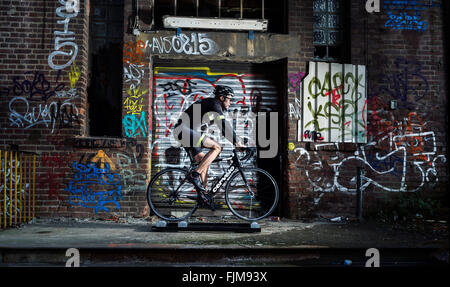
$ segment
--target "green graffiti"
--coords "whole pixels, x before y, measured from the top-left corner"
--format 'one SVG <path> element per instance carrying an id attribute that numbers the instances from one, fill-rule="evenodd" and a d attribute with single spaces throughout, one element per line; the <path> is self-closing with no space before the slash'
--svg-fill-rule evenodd
<path id="1" fill-rule="evenodd" d="M 344 128 L 348 122 L 355 123 L 362 129 L 357 132 L 358 139 L 365 136 L 365 125 L 360 119 L 363 111 L 357 111 L 358 103 L 363 100 L 364 102 L 365 87 L 362 80 L 363 76 L 362 73 L 357 79 L 352 72 L 347 72 L 344 77 L 342 72 L 338 72 L 330 76 L 330 72 L 327 71 L 322 82 L 318 77 L 313 77 L 309 83 L 308 90 L 310 97 L 306 105 L 311 114 L 313 119 L 306 124 L 305 128 L 313 129 L 318 132 L 322 132 L 332 130 L 344 131 L 344 136 L 348 135 L 352 136 L 352 132 Z M 330 97 L 332 100 L 313 108 L 314 102 L 319 96 L 326 98 Z M 329 119 L 334 126 L 320 127 L 319 118 Z"/>

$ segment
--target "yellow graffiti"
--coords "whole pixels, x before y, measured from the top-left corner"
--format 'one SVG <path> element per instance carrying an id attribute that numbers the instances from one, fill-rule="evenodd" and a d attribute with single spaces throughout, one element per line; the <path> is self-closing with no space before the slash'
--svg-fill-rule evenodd
<path id="1" fill-rule="evenodd" d="M 105 163 L 108 163 L 112 171 L 113 170 L 115 169 L 115 165 L 114 164 L 108 156 L 101 150 L 99 150 L 97 154 L 95 156 L 91 161 L 94 163 L 100 162 L 100 168 L 102 168 L 102 170 L 105 166 Z"/>
<path id="2" fill-rule="evenodd" d="M 81 73 L 78 67 L 73 63 L 70 68 L 69 76 L 70 84 L 71 88 L 74 88 L 76 84 L 80 77 Z"/>
<path id="3" fill-rule="evenodd" d="M 127 94 L 131 97 L 135 98 L 139 98 L 141 97 L 149 91 L 147 90 L 143 90 L 142 92 L 139 85 L 137 88 L 130 87 L 127 92 Z"/>
<path id="4" fill-rule="evenodd" d="M 127 111 L 127 114 L 135 114 L 139 115 L 142 111 L 144 105 L 143 104 L 143 98 L 142 96 L 148 93 L 148 88 L 147 90 L 143 90 L 142 91 L 140 87 L 135 88 L 131 87 L 127 90 L 127 94 L 130 96 L 124 101 L 124 107 Z"/>
<path id="5" fill-rule="evenodd" d="M 141 98 L 137 100 L 133 100 L 129 98 L 127 98 L 124 102 L 124 107 L 127 111 L 127 114 L 134 114 L 138 115 L 141 114 L 142 110 L 144 105 L 142 104 L 143 100 L 143 98 Z"/>
<path id="6" fill-rule="evenodd" d="M 288 144 L 288 147 L 289 151 L 293 151 L 295 148 L 295 144 L 291 142 Z"/>
<path id="7" fill-rule="evenodd" d="M 157 74 L 161 71 L 159 70 L 170 71 L 178 70 L 199 71 L 205 71 L 207 75 L 212 76 L 231 75 L 238 75 L 237 73 L 233 72 L 225 72 L 215 73 L 211 72 L 210 68 L 208 67 L 155 67 L 154 69 L 154 73 Z"/>

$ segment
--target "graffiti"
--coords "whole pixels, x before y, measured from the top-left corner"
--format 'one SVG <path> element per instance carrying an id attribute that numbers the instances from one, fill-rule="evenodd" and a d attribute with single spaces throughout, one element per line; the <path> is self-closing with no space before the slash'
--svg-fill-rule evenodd
<path id="1" fill-rule="evenodd" d="M 422 64 L 417 61 L 408 60 L 402 57 L 400 57 L 395 60 L 395 70 L 391 73 L 381 74 L 379 77 L 381 83 L 378 91 L 378 95 L 381 96 L 385 94 L 389 97 L 400 101 L 399 106 L 401 108 L 412 108 L 414 104 L 423 99 L 427 94 L 429 90 L 429 85 L 427 79 L 422 73 Z"/>
<path id="2" fill-rule="evenodd" d="M 141 65 L 145 65 L 146 63 L 145 57 L 144 53 L 145 45 L 143 41 L 140 40 L 136 42 L 131 41 L 124 44 L 123 55 L 124 53 L 123 59 L 124 63 L 129 64 Z"/>
<path id="3" fill-rule="evenodd" d="M 37 125 L 43 124 L 47 127 L 51 127 L 51 133 L 53 133 L 56 127 L 60 129 L 65 128 L 73 127 L 75 123 L 80 124 L 78 108 L 71 102 L 71 99 L 60 101 L 60 100 L 51 102 L 44 105 L 42 104 L 31 106 L 27 99 L 23 97 L 14 97 L 9 103 L 9 109 L 10 113 L 9 118 L 11 126 L 27 129 Z"/>
<path id="4" fill-rule="evenodd" d="M 162 54 L 167 54 L 173 52 L 178 54 L 195 55 L 213 55 L 217 50 L 217 46 L 216 42 L 209 38 L 207 34 L 203 33 L 191 33 L 190 36 L 183 33 L 181 33 L 178 35 L 162 37 L 153 37 L 151 41 L 147 39 L 145 46 L 146 49 L 151 49 L 153 55 L 157 53 Z"/>
<path id="5" fill-rule="evenodd" d="M 143 96 L 148 93 L 148 90 L 141 90 L 140 87 L 134 89 L 130 88 L 127 92 L 127 93 L 129 97 L 126 98 L 124 102 L 124 107 L 128 115 L 129 114 L 133 114 L 137 115 L 141 114 L 144 105 L 143 104 Z"/>
<path id="6" fill-rule="evenodd" d="M 140 136 L 145 137 L 147 132 L 147 127 L 145 119 L 145 113 L 143 110 L 139 119 L 137 115 L 133 114 L 129 115 L 126 115 L 123 119 L 123 124 L 125 131 L 127 137 L 133 137 Z"/>
<path id="7" fill-rule="evenodd" d="M 111 160 L 106 154 L 103 150 L 99 150 L 97 153 L 90 161 L 95 164 L 98 163 L 101 169 L 104 169 L 107 164 L 113 171 L 115 169 L 115 165 L 114 164 Z"/>
<path id="8" fill-rule="evenodd" d="M 60 182 L 65 178 L 66 172 L 54 172 L 63 168 L 71 161 L 73 156 L 72 154 L 62 155 L 59 154 L 55 155 L 43 154 L 41 157 L 41 166 L 45 168 L 47 171 L 37 177 L 38 188 L 43 188 L 48 185 L 49 195 L 48 193 L 50 199 L 55 198 L 61 201 L 65 201 L 64 200 L 57 191 L 63 189 L 63 183 Z"/>
<path id="9" fill-rule="evenodd" d="M 117 172 L 121 177 L 121 190 L 123 195 L 126 195 L 132 192 L 140 191 L 144 191 L 146 187 L 146 182 L 147 176 L 145 171 L 141 171 L 139 164 L 143 157 L 145 152 L 143 145 L 138 143 L 133 139 L 129 139 L 125 140 L 116 140 L 114 147 L 118 147 L 121 143 L 123 148 L 119 151 L 110 152 L 110 157 L 103 150 L 99 150 L 97 153 L 85 156 L 84 154 L 79 161 L 80 162 L 90 163 L 101 169 L 103 169 L 109 166 L 111 170 Z M 94 140 L 98 144 L 102 144 L 101 140 Z M 90 146 L 94 146 L 93 142 Z M 111 143 L 105 143 L 111 145 Z"/>
<path id="10" fill-rule="evenodd" d="M 75 42 L 74 32 L 69 30 L 69 24 L 70 20 L 78 15 L 78 9 L 68 9 L 72 11 L 70 13 L 67 9 L 67 6 L 74 7 L 78 6 L 78 0 L 72 1 L 70 2 L 72 6 L 68 5 L 65 0 L 58 0 L 61 6 L 56 9 L 56 14 L 64 20 L 57 20 L 57 24 L 64 25 L 63 31 L 54 31 L 53 33 L 55 36 L 54 47 L 54 51 L 49 55 L 48 59 L 48 63 L 51 68 L 57 70 L 61 70 L 71 65 L 74 61 L 77 56 L 78 52 L 78 46 Z M 54 63 L 63 61 L 66 57 L 70 57 L 70 59 L 65 61 L 65 63 L 61 65 Z M 57 58 L 55 61 L 55 56 Z"/>
<path id="11" fill-rule="evenodd" d="M 356 192 L 356 171 L 354 176 L 348 176 L 350 170 L 354 169 L 358 166 L 362 166 L 365 171 L 360 188 L 364 190 L 372 185 L 386 191 L 393 192 L 415 192 L 421 189 L 426 184 L 433 186 L 438 182 L 439 174 L 438 163 L 446 163 L 446 156 L 437 154 L 435 132 L 425 130 L 425 125 L 417 114 L 412 112 L 403 121 L 395 122 L 391 131 L 381 137 L 362 146 L 351 156 L 345 157 L 339 150 L 339 144 L 316 144 L 312 155 L 305 148 L 297 148 L 293 150 L 298 156 L 296 162 L 298 167 L 304 169 L 307 177 L 315 191 L 324 192 L 340 191 L 345 192 Z M 328 160 L 322 159 L 318 152 L 322 150 L 333 150 L 337 153 Z M 331 177 L 323 177 L 324 172 Z M 406 184 L 408 176 L 410 180 Z M 320 170 L 321 176 L 317 175 Z"/>
<path id="12" fill-rule="evenodd" d="M 359 142 L 366 142 L 366 107 L 367 103 L 365 85 L 365 67 L 361 66 L 310 62 L 309 74 L 303 80 L 303 113 L 301 117 L 302 121 L 298 131 L 299 137 L 306 141 L 311 141 L 314 137 L 306 138 L 303 137 L 304 131 L 311 130 L 321 133 L 323 137 L 323 141 L 332 142 L 340 142 L 344 141 Z"/>
<path id="13" fill-rule="evenodd" d="M 306 130 L 304 133 L 304 138 L 307 139 L 312 139 L 314 141 L 323 141 L 324 139 L 321 134 L 322 133 L 314 131 Z"/>
<path id="14" fill-rule="evenodd" d="M 75 88 L 76 84 L 79 79 L 81 74 L 79 68 L 73 63 L 71 67 L 70 71 L 68 75 L 69 75 L 70 86 L 72 89 Z"/>
<path id="15" fill-rule="evenodd" d="M 301 72 L 297 72 L 299 73 L 293 73 L 289 74 L 289 78 L 291 86 L 292 86 L 290 92 L 294 92 L 301 88 L 301 82 L 302 82 L 305 76 L 305 73 Z"/>
<path id="16" fill-rule="evenodd" d="M 50 98 L 61 94 L 65 87 L 65 83 L 59 83 L 58 84 L 61 72 L 59 70 L 53 88 L 51 83 L 46 79 L 45 75 L 39 72 L 34 72 L 29 71 L 24 73 L 25 79 L 20 82 L 17 77 L 13 77 L 13 92 L 14 96 L 19 97 L 25 97 L 29 100 L 41 100 L 45 102 Z M 32 79 L 27 79 L 27 75 L 32 75 Z"/>
<path id="17" fill-rule="evenodd" d="M 153 157 L 152 166 L 156 172 L 162 168 L 171 167 L 190 166 L 190 160 L 183 148 L 178 148 L 179 144 L 173 137 L 173 127 L 184 110 L 200 99 L 211 97 L 216 84 L 228 85 L 233 88 L 235 93 L 232 104 L 226 113 L 226 119 L 235 130 L 237 135 L 247 140 L 249 146 L 256 146 L 256 123 L 255 112 L 263 110 L 270 111 L 275 108 L 269 102 L 273 100 L 270 95 L 276 95 L 276 87 L 269 81 L 257 75 L 247 74 L 238 74 L 231 72 L 216 73 L 211 71 L 209 67 L 155 67 L 157 72 L 154 78 L 153 116 L 154 120 L 153 141 L 148 144 Z M 222 135 L 217 126 L 205 123 L 202 127 L 203 132 L 223 146 L 222 157 L 232 156 L 232 146 Z M 209 177 L 208 185 L 212 186 L 216 177 L 220 177 L 227 170 L 227 164 L 223 162 L 212 163 L 208 173 Z M 255 159 L 251 159 L 246 163 L 250 166 L 255 165 Z M 171 150 L 177 150 L 177 154 L 170 154 Z"/>
<path id="18" fill-rule="evenodd" d="M 404 0 L 400 1 L 396 0 L 384 0 L 384 8 L 388 13 L 389 18 L 386 22 L 384 26 L 396 30 L 406 30 L 425 31 L 428 27 L 428 22 L 422 19 L 421 12 L 433 7 L 438 7 L 441 5 L 439 3 L 435 3 L 433 0 L 429 1 L 419 0 Z"/>
<path id="19" fill-rule="evenodd" d="M 118 169 L 120 170 L 120 174 L 123 180 L 123 191 L 125 195 L 131 192 L 142 191 L 146 189 L 146 181 L 147 177 L 144 172 L 138 172 L 135 170 L 139 170 L 138 158 L 134 152 L 131 156 L 123 153 L 116 153 L 116 157 Z"/>
<path id="20" fill-rule="evenodd" d="M 293 95 L 295 99 L 294 103 L 289 103 L 289 117 L 292 119 L 297 119 L 297 120 L 301 118 L 301 114 L 302 108 L 301 110 L 302 104 L 302 103 L 300 99 L 296 97 L 296 94 Z"/>
<path id="21" fill-rule="evenodd" d="M 145 137 L 148 134 L 146 120 L 146 114 L 144 110 L 144 99 L 146 94 L 150 91 L 141 87 L 141 82 L 145 75 L 144 68 L 147 62 L 144 53 L 146 46 L 143 41 L 140 40 L 136 42 L 131 41 L 124 44 L 124 82 L 130 85 L 126 91 L 127 95 L 123 103 L 123 106 L 126 111 L 126 115 L 123 117 L 122 121 L 125 133 L 128 138 L 132 138 L 137 136 L 141 136 Z"/>
<path id="22" fill-rule="evenodd" d="M 134 88 L 134 87 L 141 84 L 141 80 L 143 79 L 144 75 L 143 65 L 129 64 L 128 65 L 124 65 L 124 77 L 125 83 L 131 83 L 131 88 L 135 89 Z"/>
<path id="23" fill-rule="evenodd" d="M 13 157 L 12 159 L 7 159 L 6 164 L 6 171 L 5 168 L 5 159 L 3 155 L 0 162 L 0 189 L 1 193 L 0 200 L 0 213 L 2 218 L 11 216 L 10 211 L 11 210 L 13 215 L 14 213 L 21 214 L 21 210 L 23 203 L 22 199 L 28 198 L 29 194 L 30 186 L 31 186 L 23 172 L 20 172 L 21 168 L 25 169 L 23 166 L 29 167 L 29 161 L 21 160 L 17 160 Z M 15 173 L 17 169 L 17 179 Z M 14 187 L 10 191 L 10 186 Z M 5 183 L 5 177 L 6 179 L 6 186 Z M 12 160 L 12 163 L 9 161 Z"/>
<path id="24" fill-rule="evenodd" d="M 95 213 L 102 211 L 108 212 L 109 208 L 105 205 L 112 204 L 120 211 L 120 205 L 118 200 L 122 198 L 122 186 L 120 185 L 121 177 L 119 174 L 110 172 L 110 166 L 106 163 L 104 168 L 97 168 L 94 163 L 89 163 L 85 165 L 74 161 L 71 166 L 75 170 L 74 179 L 70 181 L 64 191 L 70 192 L 69 203 L 72 205 L 95 209 Z M 102 190 L 94 190 L 97 188 Z"/>
<path id="25" fill-rule="evenodd" d="M 422 20 L 422 17 L 418 13 L 415 15 L 409 15 L 405 12 L 403 12 L 398 15 L 394 14 L 391 10 L 388 13 L 389 20 L 385 23 L 385 27 L 401 30 L 409 30 L 424 31 L 428 28 L 428 23 L 424 20 Z"/>

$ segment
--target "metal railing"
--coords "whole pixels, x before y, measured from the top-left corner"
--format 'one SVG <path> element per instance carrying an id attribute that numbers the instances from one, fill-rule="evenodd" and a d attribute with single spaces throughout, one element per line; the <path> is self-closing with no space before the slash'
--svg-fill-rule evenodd
<path id="1" fill-rule="evenodd" d="M 30 153 L 14 151 L 4 151 L 0 150 L 0 161 L 1 165 L 0 170 L 0 229 L 15 226 L 18 224 L 29 222 L 35 215 L 35 182 L 36 160 L 36 155 Z"/>

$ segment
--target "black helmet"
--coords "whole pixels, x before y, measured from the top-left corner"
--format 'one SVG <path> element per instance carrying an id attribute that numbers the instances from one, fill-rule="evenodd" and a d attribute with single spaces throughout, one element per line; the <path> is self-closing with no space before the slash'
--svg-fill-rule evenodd
<path id="1" fill-rule="evenodd" d="M 225 97 L 229 95 L 232 97 L 234 97 L 234 92 L 232 88 L 227 86 L 217 85 L 216 86 L 214 92 L 213 92 L 216 98 L 218 98 L 221 96 Z"/>

